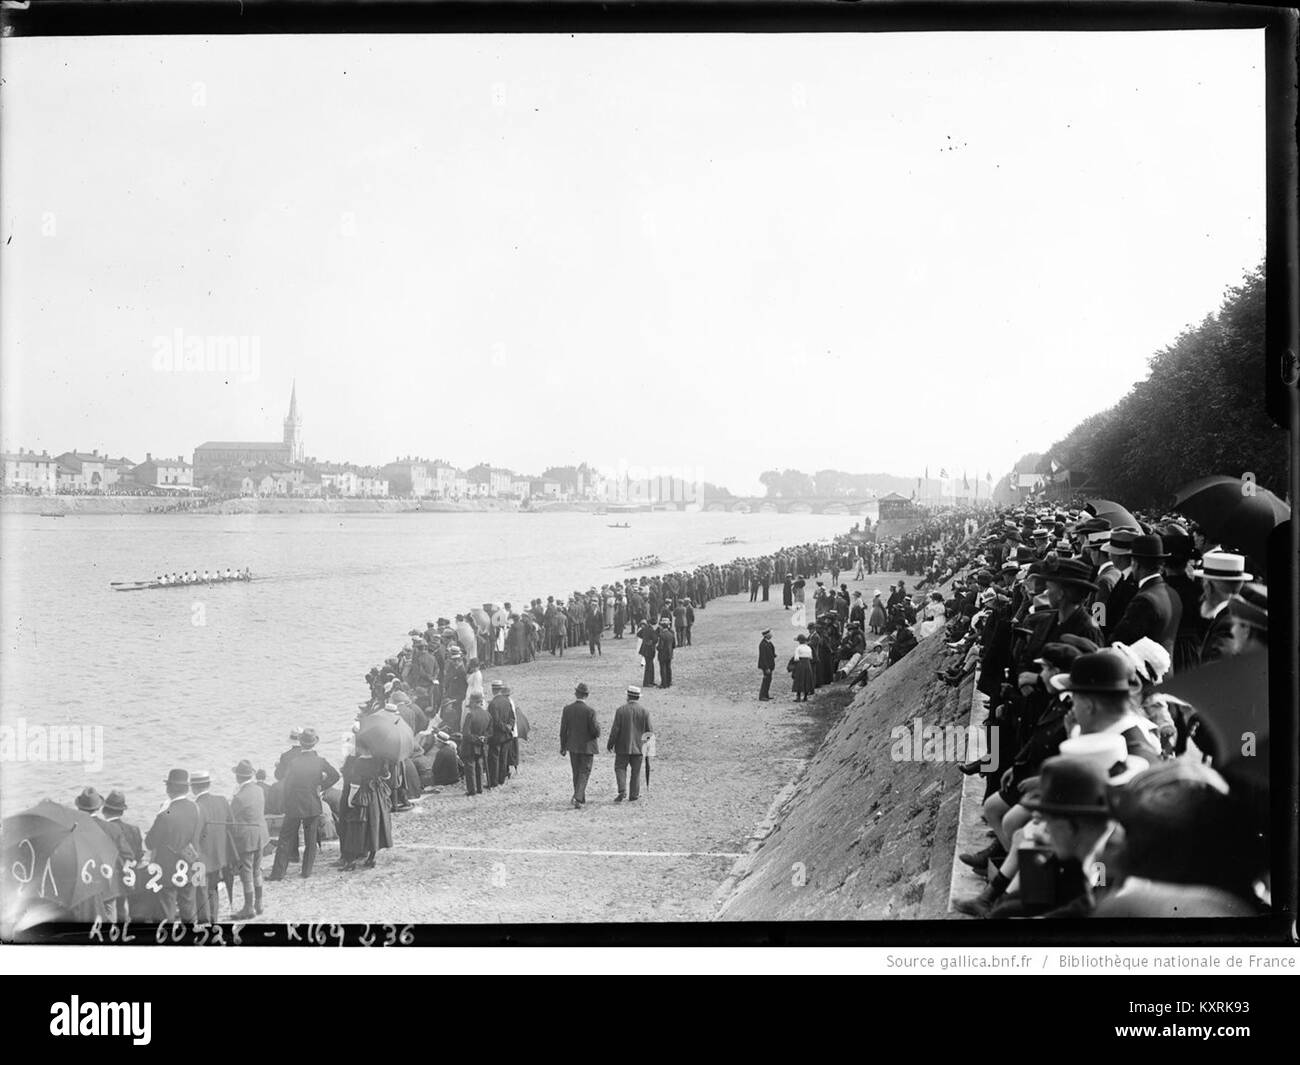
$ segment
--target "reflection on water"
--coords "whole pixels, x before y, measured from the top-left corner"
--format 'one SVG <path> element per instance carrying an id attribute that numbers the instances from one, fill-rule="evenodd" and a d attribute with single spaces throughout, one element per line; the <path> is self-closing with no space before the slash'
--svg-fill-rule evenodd
<path id="1" fill-rule="evenodd" d="M 369 666 L 396 652 L 408 628 L 491 601 L 516 605 L 628 577 L 620 562 L 657 553 L 670 569 L 763 552 L 844 532 L 855 518 L 803 514 L 634 514 L 613 519 L 589 514 L 455 514 L 162 516 L 73 515 L 57 522 L 32 515 L 5 516 L 0 530 L 2 653 L 0 722 L 14 744 L 20 727 L 103 726 L 103 770 L 94 773 L 77 764 L 7 760 L 0 764 L 0 807 L 7 814 L 45 796 L 67 802 L 82 787 L 123 788 L 137 816 L 153 810 L 169 767 L 210 768 L 221 791 L 240 757 L 269 767 L 292 725 L 311 723 L 321 729 L 327 758 L 366 690 L 362 679 Z M 271 581 L 120 593 L 109 582 L 150 578 L 164 571 L 248 567 Z M 627 530 L 606 528 L 614 520 L 631 524 Z M 735 536 L 736 545 L 709 543 Z"/>

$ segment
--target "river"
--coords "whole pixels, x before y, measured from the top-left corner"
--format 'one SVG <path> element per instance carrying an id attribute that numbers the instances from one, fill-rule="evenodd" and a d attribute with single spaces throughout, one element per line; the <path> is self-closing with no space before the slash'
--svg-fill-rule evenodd
<path id="1" fill-rule="evenodd" d="M 339 740 L 366 694 L 365 671 L 399 649 L 409 628 L 492 601 L 515 604 L 627 578 L 626 560 L 658 553 L 668 570 L 752 555 L 845 532 L 855 519 L 837 514 L 638 513 L 611 518 L 584 513 L 496 513 L 320 515 L 73 515 L 58 519 L 12 514 L 0 523 L 2 659 L 0 691 L 0 809 L 7 815 L 45 796 L 68 803 L 83 786 L 125 791 L 131 819 L 147 819 L 163 796 L 162 781 L 171 767 L 209 768 L 217 791 L 229 792 L 233 765 L 243 757 L 269 770 L 294 725 L 312 725 L 322 733 L 322 754 L 337 763 Z M 216 587 L 118 593 L 109 582 L 148 578 L 165 571 L 248 567 L 267 581 Z M 55 725 L 78 728 L 86 743 L 79 761 L 30 760 L 36 738 Z M 626 531 L 606 528 L 627 520 Z"/>

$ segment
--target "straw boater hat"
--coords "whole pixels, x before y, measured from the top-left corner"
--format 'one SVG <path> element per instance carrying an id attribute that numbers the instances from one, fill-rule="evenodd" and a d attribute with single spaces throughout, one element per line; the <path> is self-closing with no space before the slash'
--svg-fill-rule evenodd
<path id="1" fill-rule="evenodd" d="M 641 693 L 641 688 L 634 685 L 629 685 L 626 690 L 626 695 L 629 700 L 639 700 Z"/>
<path id="2" fill-rule="evenodd" d="M 1199 579 L 1222 580 L 1252 580 L 1252 575 L 1245 571 L 1245 557 L 1239 554 L 1223 551 L 1209 551 L 1203 556 L 1201 566 L 1193 569 L 1193 576 Z"/>
<path id="3" fill-rule="evenodd" d="M 211 777 L 209 771 L 205 770 L 198 770 L 191 773 L 190 780 L 191 786 L 210 786 L 211 782 Z"/>
<path id="4" fill-rule="evenodd" d="M 1113 787 L 1125 784 L 1135 775 L 1149 767 L 1149 763 L 1143 758 L 1129 753 L 1124 737 L 1118 733 L 1094 733 L 1079 736 L 1062 741 L 1059 748 L 1060 756 L 1081 758 L 1090 762 L 1106 776 L 1108 785 Z"/>

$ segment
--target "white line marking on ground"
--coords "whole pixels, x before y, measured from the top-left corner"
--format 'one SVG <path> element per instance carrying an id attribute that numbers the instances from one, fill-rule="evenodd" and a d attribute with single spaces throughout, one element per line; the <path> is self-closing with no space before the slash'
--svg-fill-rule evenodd
<path id="1" fill-rule="evenodd" d="M 433 843 L 403 843 L 403 849 L 431 849 L 460 852 L 504 854 L 539 855 L 605 856 L 618 857 L 684 857 L 723 858 L 734 860 L 742 855 L 737 852 L 644 851 L 602 850 L 574 850 L 554 848 L 504 848 L 445 845 Z"/>

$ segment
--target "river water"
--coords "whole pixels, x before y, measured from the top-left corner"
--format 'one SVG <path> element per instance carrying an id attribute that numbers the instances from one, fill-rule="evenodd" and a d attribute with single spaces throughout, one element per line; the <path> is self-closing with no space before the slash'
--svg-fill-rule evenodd
<path id="1" fill-rule="evenodd" d="M 657 553 L 672 570 L 843 534 L 855 519 L 843 515 L 662 513 L 607 517 L 583 513 L 415 513 L 348 515 L 73 515 L 58 519 L 6 514 L 0 526 L 0 655 L 0 811 L 9 814 L 47 796 L 68 803 L 83 786 L 126 791 L 131 819 L 147 819 L 163 795 L 161 783 L 170 767 L 210 768 L 216 791 L 231 791 L 233 765 L 242 757 L 270 770 L 293 725 L 317 726 L 326 758 L 337 761 L 339 738 L 368 693 L 362 677 L 370 666 L 397 652 L 409 628 L 492 601 L 515 604 L 626 578 L 626 560 Z M 167 570 L 245 568 L 272 579 L 248 584 L 120 593 L 109 582 L 146 579 Z M 54 726 L 76 727 L 84 742 L 79 761 L 40 759 L 38 735 Z M 625 521 L 631 529 L 609 530 L 607 523 Z M 715 543 L 734 535 L 735 546 Z"/>

